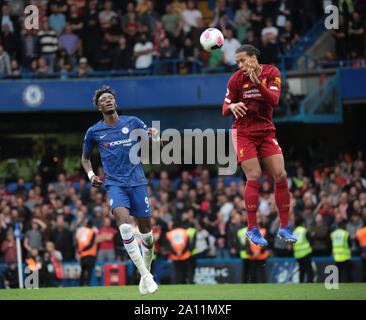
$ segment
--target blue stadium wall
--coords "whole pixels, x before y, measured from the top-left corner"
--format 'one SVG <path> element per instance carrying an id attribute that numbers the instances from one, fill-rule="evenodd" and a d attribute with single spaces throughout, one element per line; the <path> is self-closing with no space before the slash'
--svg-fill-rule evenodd
<path id="1" fill-rule="evenodd" d="M 231 117 L 225 118 L 216 109 L 222 105 L 226 90 L 226 84 L 231 75 L 227 74 L 219 74 L 217 75 L 204 75 L 126 78 L 82 79 L 56 80 L 10 80 L 2 81 L 0 87 L 0 113 L 19 112 L 36 112 L 89 111 L 96 110 L 91 101 L 95 91 L 104 84 L 111 86 L 116 91 L 118 105 L 122 112 L 135 113 L 139 114 L 143 110 L 144 122 L 160 119 L 162 129 L 174 127 L 178 129 L 202 127 L 203 122 L 206 128 L 229 128 L 232 121 Z M 352 101 L 366 98 L 366 67 L 357 69 L 342 69 L 340 75 L 341 96 L 343 100 Z M 190 112 L 189 118 L 185 113 L 188 108 Z"/>

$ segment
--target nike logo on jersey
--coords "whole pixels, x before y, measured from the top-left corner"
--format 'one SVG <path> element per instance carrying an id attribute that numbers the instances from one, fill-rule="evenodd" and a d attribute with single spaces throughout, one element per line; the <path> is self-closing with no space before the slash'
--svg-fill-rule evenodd
<path id="1" fill-rule="evenodd" d="M 106 135 L 100 136 L 100 139 L 102 139 L 108 134 L 104 134 Z"/>

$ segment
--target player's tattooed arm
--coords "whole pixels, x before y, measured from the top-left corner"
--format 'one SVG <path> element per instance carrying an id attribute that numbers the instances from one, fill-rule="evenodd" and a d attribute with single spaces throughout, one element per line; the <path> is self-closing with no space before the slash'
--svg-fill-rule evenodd
<path id="1" fill-rule="evenodd" d="M 96 175 L 89 176 L 89 172 L 93 172 L 90 158 L 90 154 L 83 152 L 82 155 L 82 165 L 89 178 L 91 182 L 93 187 L 99 188 L 103 183 L 101 179 Z"/>

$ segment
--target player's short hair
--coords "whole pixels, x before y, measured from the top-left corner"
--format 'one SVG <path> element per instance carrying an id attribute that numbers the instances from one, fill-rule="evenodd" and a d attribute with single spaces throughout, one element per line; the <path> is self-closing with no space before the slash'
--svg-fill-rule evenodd
<path id="1" fill-rule="evenodd" d="M 100 97 L 101 96 L 106 93 L 112 94 L 114 98 L 116 98 L 114 90 L 111 90 L 109 86 L 102 85 L 104 86 L 102 88 L 95 91 L 95 94 L 93 99 L 94 105 L 96 105 L 98 108 L 98 101 Z"/>
<path id="2" fill-rule="evenodd" d="M 241 45 L 236 51 L 236 54 L 242 52 L 246 52 L 248 56 L 253 57 L 251 56 L 256 55 L 257 59 L 259 57 L 261 53 L 259 49 L 258 49 L 252 45 L 248 44 L 243 44 L 245 45 Z"/>

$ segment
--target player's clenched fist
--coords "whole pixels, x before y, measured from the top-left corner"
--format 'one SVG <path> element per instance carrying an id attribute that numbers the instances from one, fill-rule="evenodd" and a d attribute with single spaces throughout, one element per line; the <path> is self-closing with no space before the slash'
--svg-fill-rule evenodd
<path id="1" fill-rule="evenodd" d="M 230 108 L 232 112 L 235 117 L 235 118 L 242 117 L 246 114 L 247 108 L 243 102 L 237 102 L 239 103 L 234 103 L 230 105 Z"/>
<path id="2" fill-rule="evenodd" d="M 102 181 L 98 176 L 94 175 L 91 180 L 92 186 L 98 188 L 104 183 Z"/>

